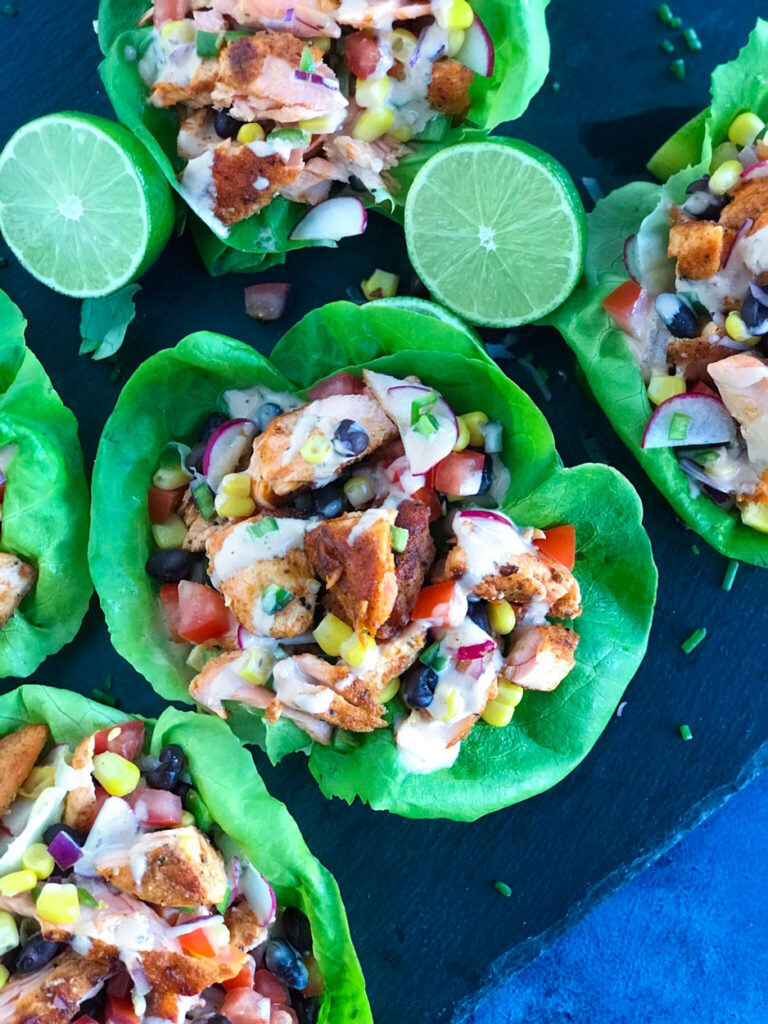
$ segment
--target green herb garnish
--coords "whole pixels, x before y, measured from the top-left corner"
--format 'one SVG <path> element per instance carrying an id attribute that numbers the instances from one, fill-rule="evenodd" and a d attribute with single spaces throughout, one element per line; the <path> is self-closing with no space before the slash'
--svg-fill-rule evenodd
<path id="1" fill-rule="evenodd" d="M 134 296 L 140 291 L 140 285 L 130 284 L 107 296 L 85 299 L 82 304 L 80 326 L 81 342 L 79 354 L 90 354 L 94 360 L 101 360 L 113 355 L 122 345 L 128 327 L 136 315 Z"/>
<path id="2" fill-rule="evenodd" d="M 218 54 L 218 50 L 222 40 L 222 34 L 198 30 L 196 34 L 196 55 L 204 59 L 215 59 Z"/>
<path id="3" fill-rule="evenodd" d="M 279 585 L 272 583 L 267 586 L 262 592 L 261 602 L 263 611 L 269 615 L 273 615 L 285 608 L 295 597 L 292 593 Z"/>
<path id="4" fill-rule="evenodd" d="M 503 897 L 509 898 L 512 894 L 512 890 L 510 886 L 506 883 L 502 881 L 497 881 L 494 883 L 494 887 Z"/>
<path id="5" fill-rule="evenodd" d="M 204 519 L 209 520 L 213 517 L 215 510 L 213 495 L 207 483 L 201 479 L 194 482 L 191 486 L 192 494 L 200 512 Z"/>
<path id="6" fill-rule="evenodd" d="M 690 424 L 692 418 L 690 414 L 675 412 L 671 419 L 668 430 L 668 439 L 671 441 L 684 441 L 687 436 Z"/>
<path id="7" fill-rule="evenodd" d="M 446 667 L 449 661 L 448 656 L 443 653 L 440 646 L 440 642 L 436 641 L 422 652 L 419 658 L 422 664 L 426 665 L 434 669 L 438 673 Z"/>
<path id="8" fill-rule="evenodd" d="M 228 907 L 230 898 L 232 893 L 232 887 L 228 886 L 223 899 L 215 906 L 218 912 L 223 915 L 226 911 Z"/>
<path id="9" fill-rule="evenodd" d="M 268 516 L 261 519 L 257 522 L 249 525 L 247 528 L 248 534 L 254 539 L 259 539 L 269 534 L 279 530 L 279 526 L 275 517 Z"/>
<path id="10" fill-rule="evenodd" d="M 413 425 L 413 429 L 418 432 L 427 437 L 432 435 L 437 432 L 439 425 L 437 420 L 430 412 L 419 417 Z"/>
<path id="11" fill-rule="evenodd" d="M 698 628 L 692 632 L 688 638 L 685 639 L 681 645 L 681 650 L 686 654 L 691 653 L 704 639 L 707 632 L 706 628 Z"/>
<path id="12" fill-rule="evenodd" d="M 721 586 L 721 589 L 728 592 L 732 589 L 733 584 L 740 565 L 739 561 L 732 559 L 728 562 Z"/>
<path id="13" fill-rule="evenodd" d="M 391 535 L 391 546 L 393 551 L 397 553 L 402 553 L 405 549 L 408 543 L 409 533 L 407 529 L 393 525 L 390 527 Z"/>
<path id="14" fill-rule="evenodd" d="M 685 77 L 685 63 L 682 58 L 678 58 L 669 65 L 669 71 L 672 76 L 681 82 Z"/>
<path id="15" fill-rule="evenodd" d="M 99 907 L 99 901 L 94 898 L 88 890 L 82 887 L 77 887 L 78 898 L 81 905 L 93 909 Z"/>
<path id="16" fill-rule="evenodd" d="M 301 71 L 311 73 L 315 72 L 316 66 L 309 47 L 305 47 L 302 53 L 299 66 Z"/>
<path id="17" fill-rule="evenodd" d="M 665 25 L 669 25 L 673 17 L 671 9 L 667 3 L 661 3 L 656 9 L 656 14 L 660 21 Z"/>
<path id="18" fill-rule="evenodd" d="M 688 741 L 692 739 L 693 735 L 689 725 L 683 723 L 679 728 L 680 735 L 683 741 Z"/>
<path id="19" fill-rule="evenodd" d="M 665 38 L 660 44 L 660 48 L 663 52 L 670 53 L 674 52 L 674 45 L 671 40 Z"/>
<path id="20" fill-rule="evenodd" d="M 686 28 L 683 33 L 683 38 L 688 48 L 692 52 L 699 52 L 702 48 L 702 44 L 694 28 Z"/>

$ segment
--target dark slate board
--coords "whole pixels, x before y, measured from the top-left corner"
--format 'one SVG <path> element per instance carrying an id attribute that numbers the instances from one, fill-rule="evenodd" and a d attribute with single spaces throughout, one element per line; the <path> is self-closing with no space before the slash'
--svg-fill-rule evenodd
<path id="1" fill-rule="evenodd" d="M 550 398 L 541 393 L 528 368 L 513 358 L 502 365 L 541 404 L 555 431 L 566 465 L 594 459 L 617 465 L 641 492 L 661 574 L 658 612 L 647 661 L 626 694 L 627 704 L 580 769 L 547 794 L 471 825 L 407 821 L 322 799 L 299 757 L 275 770 L 256 756 L 272 793 L 288 802 L 312 848 L 339 878 L 378 1024 L 445 1021 L 460 1016 L 480 990 L 527 962 L 558 933 L 692 826 L 768 762 L 768 692 L 764 677 L 764 609 L 768 601 L 768 574 L 743 566 L 731 595 L 718 589 L 726 561 L 714 553 L 681 526 L 611 431 L 601 412 L 577 387 L 572 357 L 553 331 L 518 331 L 513 355 L 531 354 L 549 373 Z M 683 84 L 672 80 L 658 45 L 665 34 L 654 15 L 654 4 L 592 0 L 591 4 L 555 3 L 550 10 L 554 74 L 513 132 L 551 150 L 575 175 L 596 177 L 606 189 L 644 174 L 644 162 L 673 129 L 706 104 L 710 67 L 736 54 L 762 6 L 757 0 L 713 6 L 678 0 L 675 12 L 690 16 L 704 45 L 703 54 L 685 55 L 688 73 Z M 280 326 L 258 326 L 241 310 L 244 278 L 208 279 L 189 240 L 175 240 L 147 278 L 122 359 L 127 373 L 151 353 L 195 329 L 209 328 L 238 336 L 267 352 L 282 330 L 313 306 L 341 297 L 377 264 L 404 274 L 408 271 L 402 236 L 392 224 L 375 217 L 364 238 L 346 242 L 337 253 L 306 250 L 268 277 L 295 282 L 289 310 Z M 0 59 L 6 93 L 0 111 L 0 144 L 26 119 L 61 108 L 110 113 L 98 76 L 93 3 L 77 0 L 66 7 L 18 0 L 19 18 L 0 15 Z M 106 367 L 76 356 L 79 304 L 43 289 L 13 263 L 0 272 L 0 284 L 27 313 L 29 344 L 42 359 L 61 395 L 78 415 L 87 463 L 92 461 L 100 429 L 119 392 Z M 76 642 L 46 663 L 33 679 L 88 691 L 109 675 L 125 709 L 154 714 L 162 706 L 151 690 L 112 649 L 95 603 Z M 679 642 L 701 624 L 709 628 L 708 640 L 689 658 L 679 652 Z M 683 745 L 676 730 L 682 721 L 691 724 L 695 741 Z M 492 887 L 497 878 L 510 882 L 514 895 L 505 900 Z"/>

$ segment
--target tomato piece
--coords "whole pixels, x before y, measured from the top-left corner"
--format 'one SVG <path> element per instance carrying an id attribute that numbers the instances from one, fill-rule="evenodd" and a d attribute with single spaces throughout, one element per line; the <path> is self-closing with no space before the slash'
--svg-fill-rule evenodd
<path id="1" fill-rule="evenodd" d="M 567 524 L 547 529 L 543 538 L 535 539 L 533 543 L 538 549 L 570 570 L 574 569 L 575 559 L 575 527 Z"/>
<path id="2" fill-rule="evenodd" d="M 160 588 L 160 596 L 165 622 L 172 640 L 176 642 L 180 642 L 179 629 L 179 608 L 178 583 L 165 583 Z"/>
<path id="3" fill-rule="evenodd" d="M 345 63 L 350 72 L 360 79 L 365 79 L 371 76 L 377 68 L 381 56 L 377 41 L 362 31 L 356 31 L 347 36 L 344 58 Z"/>
<path id="4" fill-rule="evenodd" d="M 254 987 L 254 983 L 255 965 L 253 959 L 249 956 L 239 973 L 234 977 L 221 982 L 224 988 L 229 991 L 242 988 L 250 989 Z"/>
<path id="5" fill-rule="evenodd" d="M 632 334 L 632 315 L 642 294 L 642 287 L 633 280 L 627 280 L 620 285 L 604 299 L 602 303 L 603 307 L 614 322 L 624 333 Z"/>
<path id="6" fill-rule="evenodd" d="M 148 491 L 148 506 L 150 523 L 163 524 L 171 514 L 177 511 L 182 501 L 186 488 L 182 487 L 170 490 L 149 486 Z"/>
<path id="7" fill-rule="evenodd" d="M 698 381 L 690 390 L 690 394 L 700 394 L 720 400 L 719 394 L 705 383 L 702 381 Z"/>
<path id="8" fill-rule="evenodd" d="M 271 1012 L 271 1005 L 269 1000 L 252 989 L 239 989 L 228 992 L 220 1009 L 220 1013 L 229 1020 L 231 1024 L 269 1024 Z"/>
<path id="9" fill-rule="evenodd" d="M 83 1015 L 76 1019 L 72 1024 L 98 1024 L 91 1016 L 87 1015 Z"/>
<path id="10" fill-rule="evenodd" d="M 188 580 L 183 580 L 178 585 L 178 635 L 183 639 L 195 644 L 199 644 L 223 636 L 230 627 L 230 616 L 222 595 L 211 588 Z"/>
<path id="11" fill-rule="evenodd" d="M 439 519 L 443 512 L 442 505 L 439 499 L 435 488 L 431 486 L 424 486 L 413 493 L 411 497 L 415 500 L 427 505 L 430 511 L 430 523 Z"/>
<path id="12" fill-rule="evenodd" d="M 134 761 L 143 748 L 145 740 L 145 728 L 143 722 L 133 720 L 124 722 L 98 732 L 94 736 L 94 754 L 100 754 L 106 752 L 115 753 L 130 761 Z"/>
<path id="13" fill-rule="evenodd" d="M 154 4 L 154 25 L 159 26 L 168 21 L 180 20 L 186 17 L 189 12 L 189 0 L 157 0 Z"/>
<path id="14" fill-rule="evenodd" d="M 336 395 L 362 394 L 365 390 L 365 385 L 361 380 L 348 372 L 344 371 L 335 374 L 311 388 L 306 394 L 311 401 Z"/>
<path id="15" fill-rule="evenodd" d="M 276 976 L 266 969 L 260 969 L 255 972 L 253 986 L 262 996 L 269 998 L 271 1002 L 281 1004 L 286 1002 L 288 992 L 285 986 L 278 980 Z"/>
<path id="16" fill-rule="evenodd" d="M 195 930 L 179 936 L 178 940 L 183 949 L 191 955 L 203 958 L 215 958 L 218 950 L 214 948 L 210 941 L 205 927 L 201 927 Z"/>
<path id="17" fill-rule="evenodd" d="M 388 468 L 392 463 L 405 455 L 405 449 L 401 438 L 398 437 L 378 448 L 370 456 L 370 462 L 381 465 Z"/>
<path id="18" fill-rule="evenodd" d="M 123 999 L 113 995 L 108 994 L 106 999 L 105 1010 L 104 1024 L 140 1024 L 140 1019 L 138 1015 L 134 1010 L 132 1002 L 128 999 Z"/>
<path id="19" fill-rule="evenodd" d="M 136 813 L 140 822 L 149 827 L 179 827 L 182 822 L 183 809 L 181 799 L 178 795 L 169 791 L 140 786 L 125 798 Z"/>
<path id="20" fill-rule="evenodd" d="M 431 483 L 438 491 L 455 496 L 467 496 L 479 494 L 485 459 L 484 453 L 468 450 L 457 452 L 452 452 L 433 467 Z"/>
<path id="21" fill-rule="evenodd" d="M 0 503 L 4 502 L 7 481 L 4 478 L 0 483 Z"/>
<path id="22" fill-rule="evenodd" d="M 451 581 L 428 586 L 422 589 L 415 603 L 412 613 L 412 620 L 430 620 L 436 625 L 448 625 L 450 609 L 455 589 L 455 583 Z"/>

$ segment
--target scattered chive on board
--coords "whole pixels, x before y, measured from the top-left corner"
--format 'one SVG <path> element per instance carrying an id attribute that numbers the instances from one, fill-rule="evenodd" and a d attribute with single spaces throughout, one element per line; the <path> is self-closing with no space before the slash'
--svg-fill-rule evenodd
<path id="1" fill-rule="evenodd" d="M 668 53 L 672 53 L 674 50 L 674 43 L 670 39 L 666 38 L 660 42 L 660 48 L 663 52 Z"/>
<path id="2" fill-rule="evenodd" d="M 700 554 L 700 550 L 696 544 L 693 544 L 691 547 L 692 552 L 695 556 Z"/>
<path id="3" fill-rule="evenodd" d="M 683 80 L 685 76 L 685 64 L 683 58 L 678 58 L 669 65 L 669 70 L 671 75 L 678 80 Z"/>
<path id="4" fill-rule="evenodd" d="M 675 29 L 679 29 L 682 25 L 682 19 L 678 16 L 673 16 L 669 22 L 669 27 Z"/>
<path id="5" fill-rule="evenodd" d="M 672 11 L 667 3 L 661 3 L 656 9 L 657 18 L 665 25 L 669 25 L 673 17 Z"/>
<path id="6" fill-rule="evenodd" d="M 702 627 L 693 631 L 688 638 L 685 639 L 681 645 L 681 650 L 686 654 L 690 654 L 706 637 L 707 629 Z"/>
<path id="7" fill-rule="evenodd" d="M 730 592 L 733 586 L 734 581 L 739 568 L 740 563 L 736 559 L 732 559 L 728 562 L 721 585 L 721 589 L 725 591 Z"/>
<path id="8" fill-rule="evenodd" d="M 683 723 L 679 728 L 680 735 L 683 741 L 688 741 L 692 739 L 693 735 L 689 725 Z"/>
<path id="9" fill-rule="evenodd" d="M 495 889 L 503 896 L 508 898 L 512 895 L 512 890 L 510 886 L 506 883 L 502 881 L 496 881 L 494 884 Z"/>
<path id="10" fill-rule="evenodd" d="M 683 38 L 688 48 L 691 52 L 699 52 L 702 48 L 702 44 L 694 28 L 686 28 L 683 33 Z"/>

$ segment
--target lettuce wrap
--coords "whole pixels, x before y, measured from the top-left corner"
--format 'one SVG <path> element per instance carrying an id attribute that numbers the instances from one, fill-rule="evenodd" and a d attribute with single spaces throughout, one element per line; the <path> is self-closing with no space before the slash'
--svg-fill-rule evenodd
<path id="1" fill-rule="evenodd" d="M 151 737 L 150 753 L 155 757 L 164 746 L 177 743 L 185 755 L 192 782 L 216 825 L 269 881 L 281 906 L 296 906 L 310 919 L 314 953 L 325 983 L 318 1020 L 322 1024 L 372 1021 L 362 974 L 351 940 L 339 888 L 330 873 L 312 856 L 287 808 L 268 794 L 247 752 L 237 743 L 221 721 L 168 708 L 156 722 L 145 722 Z M 105 707 L 73 692 L 28 684 L 0 697 L 0 737 L 32 723 L 46 723 L 54 743 L 74 746 L 84 737 L 130 718 L 115 708 Z"/>
<path id="2" fill-rule="evenodd" d="M 496 55 L 491 77 L 476 75 L 470 89 L 471 107 L 464 123 L 452 126 L 444 116 L 438 130 L 431 125 L 409 146 L 410 152 L 391 173 L 399 187 L 391 194 L 376 189 L 364 195 L 364 203 L 400 221 L 408 187 L 422 164 L 438 149 L 478 137 L 505 121 L 519 117 L 543 83 L 549 68 L 549 43 L 544 15 L 549 0 L 477 0 L 474 6 L 492 40 Z M 139 73 L 139 60 L 149 44 L 152 26 L 135 27 L 148 8 L 142 0 L 100 0 L 97 37 L 105 57 L 99 71 L 118 119 L 135 133 L 153 155 L 172 186 L 180 193 L 177 177 L 185 162 L 177 155 L 178 117 L 171 108 L 158 109 L 147 104 L 148 90 Z M 287 252 L 311 245 L 336 246 L 331 239 L 300 240 L 289 237 L 309 207 L 278 196 L 260 212 L 234 224 L 226 239 L 218 236 L 196 216 L 191 217 L 191 229 L 207 269 L 213 274 L 260 271 L 284 262 Z"/>
<path id="3" fill-rule="evenodd" d="M 727 140 L 728 126 L 741 111 L 750 110 L 768 119 L 768 84 L 759 70 L 768 58 L 768 23 L 760 20 L 736 60 L 719 66 L 712 75 L 710 107 L 686 125 L 655 155 L 649 166 L 666 181 L 660 185 L 640 181 L 620 188 L 598 202 L 593 212 L 588 215 L 589 239 L 583 279 L 568 301 L 547 320 L 558 328 L 576 356 L 592 393 L 625 443 L 683 521 L 723 555 L 757 565 L 768 565 L 768 537 L 743 524 L 737 511 L 720 508 L 705 492 L 696 493 L 671 448 L 642 449 L 641 442 L 652 411 L 641 372 L 624 335 L 605 312 L 601 302 L 629 276 L 623 258 L 625 241 L 635 234 L 635 250 L 641 274 L 650 274 L 670 263 L 666 256 L 670 206 L 685 202 L 687 186 L 709 172 L 713 149 Z"/>
<path id="4" fill-rule="evenodd" d="M 0 631 L 0 676 L 29 676 L 47 656 L 74 638 L 87 609 L 92 589 L 86 558 L 88 523 L 88 492 L 75 418 L 59 399 L 39 361 L 24 343 L 25 320 L 17 307 L 0 291 L 0 449 L 3 472 L 7 480 L 3 504 L 0 550 L 14 555 L 38 570 L 35 584 Z"/>
<path id="5" fill-rule="evenodd" d="M 372 304 L 366 307 L 334 302 L 308 315 L 277 343 L 271 362 L 238 341 L 209 333 L 198 333 L 147 360 L 127 383 L 105 428 L 95 464 L 90 564 L 114 645 L 166 699 L 189 701 L 188 685 L 196 671 L 185 663 L 190 646 L 169 641 L 154 583 L 144 570 L 151 544 L 145 492 L 160 450 L 169 438 L 189 437 L 226 388 L 263 384 L 276 391 L 300 391 L 342 369 L 366 367 L 401 376 L 416 372 L 459 408 L 479 407 L 503 423 L 504 449 L 501 458 L 512 474 L 501 507 L 516 522 L 543 526 L 563 522 L 574 523 L 578 549 L 576 571 L 583 594 L 584 613 L 576 625 L 580 636 L 576 666 L 554 694 L 528 692 L 509 727 L 497 730 L 481 724 L 472 730 L 454 767 L 427 776 L 407 774 L 399 767 L 391 729 L 353 736 L 343 750 L 312 743 L 294 723 L 282 718 L 273 724 L 244 707 L 234 705 L 230 724 L 241 740 L 260 745 L 275 763 L 291 750 L 307 750 L 310 768 L 325 795 L 352 801 L 357 796 L 377 808 L 416 818 L 440 816 L 468 821 L 548 789 L 574 768 L 596 742 L 642 659 L 646 647 L 656 588 L 656 573 L 637 495 L 620 473 L 599 464 L 563 469 L 547 422 L 529 398 L 496 367 L 472 338 L 448 324 L 414 313 Z"/>

